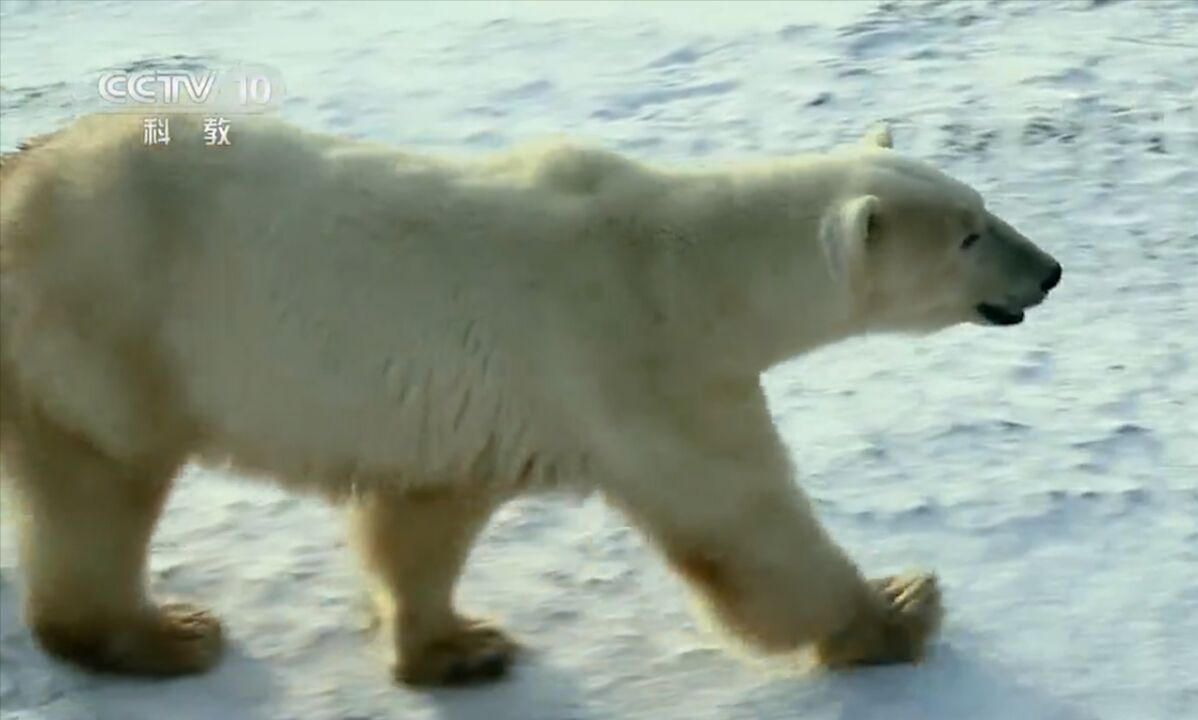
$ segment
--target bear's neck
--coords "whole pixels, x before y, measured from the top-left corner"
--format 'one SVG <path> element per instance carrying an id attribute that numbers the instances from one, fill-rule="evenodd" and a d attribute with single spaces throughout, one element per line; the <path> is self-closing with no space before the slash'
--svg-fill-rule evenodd
<path id="1" fill-rule="evenodd" d="M 669 194 L 658 210 L 662 232 L 656 256 L 655 290 L 667 312 L 670 342 L 688 357 L 688 363 L 704 374 L 723 377 L 757 375 L 779 363 L 858 333 L 842 283 L 834 277 L 821 245 L 820 234 L 823 217 L 841 183 L 837 164 L 814 160 L 789 165 L 680 179 L 678 192 Z"/>

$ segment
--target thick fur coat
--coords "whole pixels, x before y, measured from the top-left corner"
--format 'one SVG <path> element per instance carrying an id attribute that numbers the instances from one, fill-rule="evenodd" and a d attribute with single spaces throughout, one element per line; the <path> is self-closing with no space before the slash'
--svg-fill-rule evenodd
<path id="1" fill-rule="evenodd" d="M 919 573 L 868 581 L 822 529 L 794 478 L 758 382 L 762 370 L 805 351 L 864 332 L 931 331 L 962 322 L 1013 324 L 1060 279 L 1059 264 L 985 209 L 977 192 L 925 165 L 892 152 L 886 131 L 827 155 L 700 170 L 658 169 L 600 149 L 556 145 L 524 148 L 482 159 L 438 158 L 310 133 L 267 119 L 237 119 L 230 147 L 205 147 L 197 118 L 175 117 L 169 146 L 145 146 L 137 117 L 105 114 L 38 140 L 0 164 L 0 440 L 7 485 L 20 510 L 28 621 L 47 650 L 95 669 L 168 674 L 205 670 L 221 648 L 219 621 L 191 605 L 157 606 L 144 590 L 147 543 L 173 477 L 186 461 L 222 463 L 348 503 L 356 541 L 377 585 L 380 610 L 395 634 L 397 679 L 415 683 L 465 682 L 502 675 L 516 645 L 498 629 L 456 614 L 451 595 L 472 541 L 495 506 L 518 493 L 553 487 L 601 493 L 641 528 L 729 630 L 763 651 L 790 651 L 812 643 L 829 665 L 917 660 L 941 615 L 934 575 Z"/>

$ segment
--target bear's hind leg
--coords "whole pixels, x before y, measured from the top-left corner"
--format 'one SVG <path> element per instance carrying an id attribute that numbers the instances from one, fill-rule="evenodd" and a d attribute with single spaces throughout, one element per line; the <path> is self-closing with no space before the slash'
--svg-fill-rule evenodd
<path id="1" fill-rule="evenodd" d="M 171 676 L 205 671 L 217 662 L 223 641 L 220 624 L 210 613 L 185 604 L 155 605 L 147 595 L 145 571 L 149 541 L 179 462 L 159 460 L 133 464 L 113 460 L 82 439 L 32 411 L 6 419 L 5 462 L 19 529 L 20 558 L 26 587 L 25 614 L 38 642 L 48 653 L 90 670 L 137 675 Z"/>
<path id="2" fill-rule="evenodd" d="M 373 493 L 358 498 L 351 507 L 353 538 L 375 585 L 376 606 L 395 643 L 394 679 L 408 685 L 454 685 L 493 681 L 505 675 L 518 647 L 503 631 L 485 622 L 459 615 L 454 609 L 453 592 L 474 540 L 484 527 L 497 503 L 490 498 L 437 490 L 403 494 Z"/>

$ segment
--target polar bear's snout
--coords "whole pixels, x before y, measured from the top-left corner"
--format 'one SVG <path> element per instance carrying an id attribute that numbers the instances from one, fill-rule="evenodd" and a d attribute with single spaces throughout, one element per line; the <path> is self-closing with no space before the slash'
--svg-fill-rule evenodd
<path id="1" fill-rule="evenodd" d="M 985 323 L 995 325 L 1014 325 L 1022 322 L 1026 310 L 1042 303 L 1050 292 L 1061 283 L 1063 272 L 1062 264 L 998 217 L 991 215 L 985 239 L 976 266 L 984 296 L 975 307 L 977 314 Z"/>
<path id="2" fill-rule="evenodd" d="M 1025 311 L 1040 304 L 1046 299 L 1049 292 L 1059 284 L 1063 273 L 1063 267 L 1054 260 L 1050 270 L 1039 285 L 1039 292 L 1024 301 L 1016 299 L 1000 303 L 980 302 L 976 307 L 978 314 L 988 323 L 994 325 L 1012 325 L 1020 323 L 1024 319 Z"/>

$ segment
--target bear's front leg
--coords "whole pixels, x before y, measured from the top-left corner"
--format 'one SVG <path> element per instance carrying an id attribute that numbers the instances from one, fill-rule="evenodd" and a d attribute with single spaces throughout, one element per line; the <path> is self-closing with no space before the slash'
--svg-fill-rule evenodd
<path id="1" fill-rule="evenodd" d="M 493 681 L 506 675 L 518 645 L 496 626 L 458 614 L 454 607 L 453 592 L 473 542 L 496 506 L 491 498 L 449 491 L 423 490 L 407 494 L 371 493 L 356 499 L 350 508 L 353 538 L 374 583 L 376 607 L 393 640 L 395 649 L 394 680 L 408 685 L 455 685 Z"/>
<path id="2" fill-rule="evenodd" d="M 941 618 L 940 602 L 934 576 L 918 574 L 869 582 L 819 523 L 804 493 L 794 484 L 788 456 L 772 424 L 763 395 L 757 386 L 737 397 L 723 397 L 716 410 L 697 405 L 629 419 L 608 440 L 616 472 L 606 490 L 609 498 L 646 532 L 672 565 L 698 592 L 703 603 L 729 631 L 759 650 L 778 654 L 814 644 L 818 656 L 830 666 L 905 662 L 920 659 Z"/>

